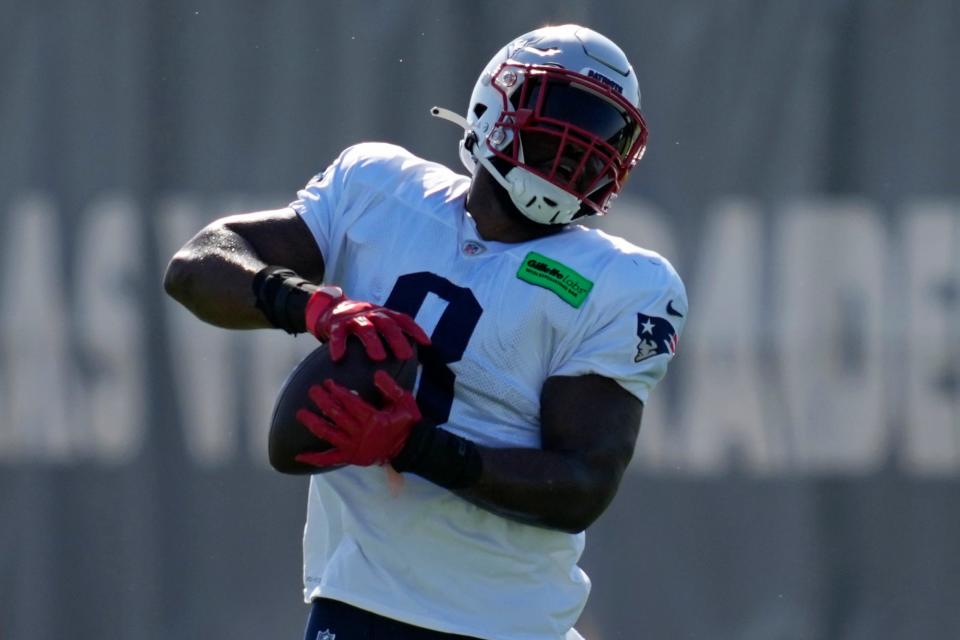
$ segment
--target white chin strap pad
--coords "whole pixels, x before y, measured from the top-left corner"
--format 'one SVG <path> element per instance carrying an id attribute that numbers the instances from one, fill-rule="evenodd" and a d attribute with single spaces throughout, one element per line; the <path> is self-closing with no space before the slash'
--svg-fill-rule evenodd
<path id="1" fill-rule="evenodd" d="M 520 167 L 513 167 L 504 177 L 483 154 L 471 154 L 464 147 L 461 140 L 460 156 L 467 168 L 471 169 L 469 160 L 479 162 L 509 194 L 513 203 L 524 216 L 540 224 L 568 224 L 579 211 L 581 206 L 580 200 L 548 181 Z M 431 115 L 451 122 L 469 132 L 473 130 L 464 117 L 450 110 L 436 106 L 431 109 Z"/>
<path id="2" fill-rule="evenodd" d="M 520 167 L 514 167 L 503 177 L 487 158 L 481 155 L 475 158 L 508 193 L 513 203 L 524 216 L 540 224 L 568 224 L 579 211 L 581 204 L 580 200 L 548 181 Z"/>
<path id="3" fill-rule="evenodd" d="M 510 197 L 516 207 L 528 218 L 542 224 L 565 224 L 570 222 L 580 209 L 581 203 L 576 197 L 544 179 L 520 167 L 513 167 L 505 177 L 510 186 Z"/>

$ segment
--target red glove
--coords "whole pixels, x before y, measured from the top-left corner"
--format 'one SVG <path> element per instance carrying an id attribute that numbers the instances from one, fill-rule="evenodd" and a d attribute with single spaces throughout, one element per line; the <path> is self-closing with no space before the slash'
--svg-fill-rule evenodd
<path id="1" fill-rule="evenodd" d="M 349 334 L 354 334 L 360 339 L 369 357 L 376 362 L 386 360 L 386 352 L 381 341 L 381 335 L 398 359 L 408 359 L 414 355 L 406 335 L 422 345 L 430 345 L 430 339 L 411 317 L 405 314 L 366 302 L 358 302 L 345 297 L 341 289 L 334 286 L 324 286 L 312 294 L 306 305 L 306 329 L 321 341 L 329 341 L 332 361 L 339 361 L 346 352 L 346 341 Z"/>
<path id="2" fill-rule="evenodd" d="M 308 396 L 324 416 L 304 408 L 297 412 L 296 419 L 317 437 L 330 443 L 334 448 L 318 453 L 305 453 L 295 456 L 297 461 L 319 467 L 349 464 L 363 466 L 386 464 L 401 451 L 409 436 L 412 427 L 421 420 L 421 415 L 413 395 L 398 385 L 388 373 L 379 369 L 374 375 L 374 383 L 385 399 L 385 407 L 379 410 L 348 389 L 328 379 L 323 384 L 310 387 Z"/>

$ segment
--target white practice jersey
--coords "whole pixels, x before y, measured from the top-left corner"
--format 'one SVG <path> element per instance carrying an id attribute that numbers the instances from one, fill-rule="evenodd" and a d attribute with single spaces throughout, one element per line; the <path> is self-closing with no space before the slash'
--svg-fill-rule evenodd
<path id="1" fill-rule="evenodd" d="M 539 420 L 541 387 L 549 376 L 595 374 L 612 378 L 642 401 L 665 373 L 687 313 L 686 293 L 677 274 L 664 257 L 598 231 L 575 225 L 549 237 L 517 244 L 483 241 L 464 205 L 470 179 L 390 144 L 367 143 L 348 148 L 326 171 L 308 183 L 291 206 L 310 228 L 326 262 L 325 282 L 341 285 L 346 295 L 410 313 L 431 337 L 432 347 L 422 350 L 416 398 L 423 412 L 441 422 L 444 428 L 487 447 L 538 447 L 541 442 Z M 347 467 L 312 477 L 304 539 L 305 598 L 328 597 L 422 627 L 489 639 L 559 640 L 569 632 L 586 602 L 591 582 L 577 565 L 585 537 L 514 522 L 471 504 L 420 477 L 408 473 L 399 496 L 391 493 L 384 468 Z"/>

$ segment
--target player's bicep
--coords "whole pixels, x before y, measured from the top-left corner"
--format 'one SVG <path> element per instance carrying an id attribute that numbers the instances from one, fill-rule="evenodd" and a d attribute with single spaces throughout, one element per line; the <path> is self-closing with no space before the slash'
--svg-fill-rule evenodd
<path id="1" fill-rule="evenodd" d="M 623 472 L 631 459 L 639 430 L 643 411 L 643 403 L 614 380 L 594 374 L 576 376 L 552 376 L 546 380 L 541 395 L 541 423 L 542 449 L 570 453 L 581 457 L 590 469 L 611 492 L 615 491 Z"/>
<path id="2" fill-rule="evenodd" d="M 292 209 L 288 207 L 280 209 L 247 213 L 229 216 L 217 222 L 227 229 L 239 235 L 253 248 L 259 258 L 266 264 L 287 267 L 309 280 L 321 282 L 324 272 L 324 259 L 320 249 L 312 233 L 302 218 Z"/>

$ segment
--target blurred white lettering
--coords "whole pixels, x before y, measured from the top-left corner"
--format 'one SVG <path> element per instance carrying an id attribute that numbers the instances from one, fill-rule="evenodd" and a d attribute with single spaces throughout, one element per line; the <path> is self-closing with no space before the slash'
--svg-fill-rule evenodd
<path id="1" fill-rule="evenodd" d="M 690 291 L 690 318 L 670 373 L 648 402 L 632 471 L 688 474 L 869 473 L 892 461 L 912 475 L 960 473 L 960 205 L 955 202 L 918 201 L 893 218 L 894 229 L 867 203 L 855 201 L 812 201 L 797 204 L 772 217 L 748 202 L 726 201 L 707 212 L 701 252 L 680 257 L 666 214 L 648 203 L 627 200 L 612 215 L 591 222 L 680 263 Z M 256 209 L 259 200 L 235 196 L 214 202 L 190 198 L 171 199 L 161 209 L 152 229 L 145 230 L 132 200 L 122 195 L 99 198 L 64 230 L 53 205 L 43 196 L 27 196 L 10 205 L 0 244 L 0 464 L 37 461 L 68 465 L 92 459 L 103 464 L 129 463 L 141 450 L 148 425 L 147 361 L 158 354 L 145 352 L 143 295 L 163 296 L 142 265 L 144 233 L 154 231 L 163 260 L 170 256 L 219 211 Z M 217 467 L 242 457 L 265 466 L 267 429 L 275 395 L 285 375 L 317 344 L 309 336 L 295 339 L 278 331 L 232 332 L 205 324 L 165 296 L 162 307 L 170 341 L 169 366 L 175 373 L 169 418 L 181 426 L 186 455 L 198 466 Z"/>
<path id="2" fill-rule="evenodd" d="M 742 203 L 731 202 L 708 214 L 707 241 L 694 282 L 698 285 L 691 296 L 691 320 L 683 338 L 685 365 L 685 398 L 682 423 L 686 437 L 687 466 L 695 472 L 715 472 L 734 466 L 756 472 L 770 471 L 784 463 L 782 435 L 777 421 L 764 419 L 764 395 L 769 399 L 772 384 L 760 372 L 759 350 L 763 339 L 762 322 L 765 311 L 761 301 L 763 267 L 758 249 L 761 245 L 760 219 L 755 209 Z"/>
<path id="3" fill-rule="evenodd" d="M 863 203 L 806 203 L 789 208 L 779 225 L 775 265 L 784 271 L 777 273 L 775 295 L 778 318 L 783 392 L 794 460 L 791 466 L 811 472 L 867 472 L 881 464 L 889 443 L 888 408 L 883 386 L 883 361 L 885 350 L 884 320 L 891 301 L 885 295 L 886 237 L 877 215 Z"/>
<path id="4" fill-rule="evenodd" d="M 72 275 L 76 349 L 74 354 L 71 407 L 75 430 L 82 436 L 82 446 L 99 459 L 113 463 L 129 461 L 139 452 L 145 431 L 144 356 L 142 349 L 143 328 L 141 304 L 141 295 L 145 286 L 156 286 L 156 282 L 145 283 L 141 259 L 141 229 L 135 205 L 127 199 L 118 197 L 99 200 L 87 213 L 79 235 L 76 267 Z"/>
<path id="5" fill-rule="evenodd" d="M 70 405 L 71 360 L 66 337 L 66 313 L 63 256 L 56 213 L 50 201 L 33 195 L 15 203 L 11 208 L 4 231 L 0 272 L 4 310 L 0 317 L 0 439 L 0 459 L 74 461 L 79 448 L 74 428 L 75 416 Z"/>
<path id="6" fill-rule="evenodd" d="M 904 366 L 898 367 L 899 379 L 906 389 L 905 408 L 904 465 L 909 471 L 917 474 L 955 472 L 960 465 L 960 214 L 960 205 L 943 203 L 915 204 L 907 210 L 903 219 L 906 243 L 906 299 L 903 308 L 907 317 L 897 342 L 905 347 Z"/>

